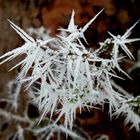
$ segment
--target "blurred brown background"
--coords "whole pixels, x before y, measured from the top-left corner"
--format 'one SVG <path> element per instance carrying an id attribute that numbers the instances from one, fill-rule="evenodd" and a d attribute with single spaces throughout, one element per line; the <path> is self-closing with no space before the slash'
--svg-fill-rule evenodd
<path id="1" fill-rule="evenodd" d="M 44 26 L 46 29 L 51 31 L 51 35 L 53 36 L 58 33 L 57 29 L 61 27 L 67 28 L 70 18 L 72 10 L 73 8 L 75 11 L 75 21 L 78 26 L 82 26 L 86 23 L 96 14 L 102 9 L 104 8 L 103 12 L 89 28 L 86 32 L 85 35 L 89 43 L 89 47 L 98 48 L 98 42 L 104 41 L 104 39 L 108 37 L 107 31 L 109 31 L 116 35 L 118 34 L 122 34 L 137 21 L 140 19 L 140 0 L 0 0 L 0 55 L 1 55 L 12 49 L 20 46 L 23 42 L 20 38 L 15 32 L 9 25 L 7 19 L 9 19 L 19 26 L 25 30 L 30 27 L 39 28 L 37 27 Z M 112 117 L 112 122 L 109 118 L 107 112 L 95 111 L 88 112 L 84 110 L 82 114 L 77 114 L 77 118 L 74 124 L 88 134 L 93 140 L 98 140 L 98 136 L 104 134 L 109 136 L 109 140 L 140 140 L 140 133 L 136 132 L 135 129 L 129 130 L 129 126 L 124 126 L 123 123 L 124 118 L 117 119 Z M 29 104 L 27 95 L 24 91 L 24 89 L 21 89 L 21 93 L 19 99 L 19 105 L 16 113 L 12 110 L 11 110 L 7 102 L 2 100 L 0 103 L 0 109 L 11 113 L 23 117 L 27 115 L 31 118 L 36 117 L 37 112 L 35 107 Z M 9 81 L 14 79 L 18 72 L 18 69 L 13 70 L 12 72 L 8 72 L 8 69 L 15 64 L 18 60 L 13 61 L 0 66 L 0 98 L 6 98 L 6 94 L 8 89 L 7 84 Z M 127 77 L 125 81 L 115 80 L 120 85 L 127 91 L 135 96 L 140 95 L 140 67 L 138 67 L 129 73 L 134 80 L 129 80 Z M 0 140 L 5 140 L 10 135 L 14 133 L 16 129 L 17 121 L 10 121 L 5 118 L 0 114 Z M 135 57 L 136 61 L 131 61 L 126 58 L 124 62 L 121 64 L 123 68 L 126 72 L 138 62 L 137 54 L 140 47 L 140 42 L 136 42 L 131 45 L 130 49 Z M 140 38 L 140 22 L 136 27 L 135 27 L 131 36 L 133 38 Z M 37 138 L 31 134 L 25 137 L 28 140 L 33 140 Z M 22 122 L 23 129 L 28 127 L 28 123 Z"/>

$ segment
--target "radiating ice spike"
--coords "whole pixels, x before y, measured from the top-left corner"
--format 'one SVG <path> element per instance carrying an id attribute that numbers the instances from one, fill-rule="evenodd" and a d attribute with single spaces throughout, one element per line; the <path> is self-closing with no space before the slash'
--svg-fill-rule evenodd
<path id="1" fill-rule="evenodd" d="M 36 41 L 34 39 L 25 32 L 19 27 L 13 23 L 13 22 L 8 19 L 7 19 L 10 25 L 21 37 L 21 38 L 27 42 L 35 43 L 34 42 Z"/>
<path id="2" fill-rule="evenodd" d="M 104 9 L 103 9 L 91 19 L 81 30 L 83 32 L 85 32 L 89 26 L 98 16 Z"/>

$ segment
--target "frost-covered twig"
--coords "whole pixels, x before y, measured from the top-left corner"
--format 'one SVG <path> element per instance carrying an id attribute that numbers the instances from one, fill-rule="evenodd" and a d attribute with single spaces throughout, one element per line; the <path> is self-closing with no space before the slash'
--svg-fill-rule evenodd
<path id="1" fill-rule="evenodd" d="M 13 114 L 4 110 L 0 109 L 0 116 L 1 116 L 7 119 L 8 120 L 13 120 L 26 123 L 28 122 L 30 125 L 31 122 L 28 118 L 19 116 L 20 115 Z"/>
<path id="2" fill-rule="evenodd" d="M 55 132 L 60 133 L 68 134 L 66 135 L 69 136 L 74 140 L 84 140 L 86 139 L 82 137 L 71 130 L 67 129 L 62 125 L 58 125 L 54 124 L 56 125 L 51 124 L 49 125 L 39 129 L 36 129 L 35 132 L 37 135 L 41 134 L 41 137 L 42 139 L 46 137 L 46 140 L 49 140 L 52 136 L 53 138 L 53 136 Z"/>
<path id="3" fill-rule="evenodd" d="M 13 138 L 11 139 L 14 140 L 19 139 L 20 140 L 24 140 L 24 130 L 19 124 L 17 127 L 17 131 Z"/>
<path id="4" fill-rule="evenodd" d="M 134 27 L 138 22 L 136 23 L 121 36 L 121 35 L 116 36 L 109 32 L 112 37 L 105 40 L 105 41 L 99 44 L 100 45 L 99 49 L 95 50 L 88 50 L 84 45 L 81 40 L 83 38 L 88 45 L 83 33 L 87 30 L 90 25 L 97 17 L 102 11 L 102 10 L 94 17 L 82 28 L 78 28 L 74 21 L 74 12 L 73 10 L 71 18 L 67 29 L 60 29 L 63 33 L 53 38 L 49 37 L 51 38 L 34 39 L 26 33 L 20 28 L 16 25 L 10 21 L 9 22 L 13 29 L 22 37 L 25 42 L 24 45 L 9 52 L 8 52 L 0 57 L 1 63 L 2 64 L 13 59 L 18 56 L 24 54 L 25 58 L 15 66 L 11 69 L 21 65 L 21 71 L 17 78 L 21 82 L 27 82 L 27 89 L 35 84 L 33 83 L 38 83 L 38 85 L 35 89 L 30 91 L 30 95 L 32 95 L 33 102 L 38 106 L 39 110 L 42 114 L 41 120 L 50 112 L 51 119 L 54 114 L 58 114 L 58 116 L 54 122 L 54 127 L 63 115 L 65 128 L 69 128 L 72 129 L 74 119 L 76 118 L 76 113 L 77 109 L 88 108 L 86 109 L 94 108 L 98 105 L 102 106 L 105 102 L 109 104 L 109 113 L 111 117 L 113 113 L 114 114 L 119 114 L 123 112 L 123 106 L 126 107 L 125 103 L 131 98 L 128 94 L 124 95 L 115 89 L 111 81 L 112 77 L 123 79 L 116 74 L 115 70 L 119 71 L 126 75 L 130 78 L 128 74 L 121 69 L 119 62 L 124 58 L 120 54 L 120 47 L 127 54 L 130 59 L 134 58 L 132 54 L 127 47 L 126 44 L 129 43 L 140 40 L 140 39 L 130 39 L 128 38 L 131 32 Z M 140 123 L 140 119 L 134 115 L 134 117 L 129 117 L 130 112 L 129 108 L 124 111 L 124 113 L 126 116 L 126 123 L 131 122 L 136 129 L 139 130 L 138 124 Z M 135 119 L 138 121 L 135 124 Z"/>
<path id="5" fill-rule="evenodd" d="M 19 101 L 19 99 L 21 91 L 22 84 L 19 82 L 15 80 L 10 80 L 12 81 L 9 81 L 7 85 L 8 90 L 7 93 L 8 91 L 7 96 L 7 100 L 10 104 L 11 108 L 15 110 L 16 111 L 18 107 Z"/>
<path id="6" fill-rule="evenodd" d="M 126 117 L 124 122 L 125 124 L 129 124 L 130 122 L 131 126 L 130 128 L 131 130 L 134 126 L 138 132 L 140 129 L 140 97 L 138 96 L 139 97 L 128 99 L 130 100 L 124 100 L 124 102 L 121 102 L 120 108 L 112 115 L 117 115 L 117 116 L 121 115 Z"/>

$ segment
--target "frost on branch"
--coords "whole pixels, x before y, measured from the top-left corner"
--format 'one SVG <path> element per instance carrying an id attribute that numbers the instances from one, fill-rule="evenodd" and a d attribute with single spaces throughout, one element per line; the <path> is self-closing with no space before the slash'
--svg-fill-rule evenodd
<path id="1" fill-rule="evenodd" d="M 125 44 L 140 40 L 138 39 L 128 39 L 129 36 L 133 28 L 137 23 L 127 30 L 125 34 L 116 36 L 109 32 L 111 37 L 100 43 L 100 48 L 94 51 L 93 49 L 87 50 L 87 49 L 82 42 L 81 38 L 88 44 L 84 36 L 84 32 L 87 30 L 90 25 L 97 17 L 102 11 L 102 9 L 97 15 L 86 24 L 83 28 L 79 28 L 74 22 L 74 12 L 73 10 L 71 18 L 67 29 L 59 29 L 62 33 L 53 38 L 44 36 L 39 39 L 34 39 L 26 33 L 20 28 L 9 20 L 11 26 L 21 37 L 25 41 L 24 45 L 9 52 L 8 52 L 0 57 L 1 61 L 0 65 L 11 60 L 20 55 L 25 55 L 24 59 L 12 68 L 13 69 L 17 67 L 17 66 L 21 66 L 21 70 L 17 78 L 21 82 L 25 82 L 28 89 L 30 86 L 30 95 L 35 103 L 42 114 L 41 120 L 49 113 L 51 118 L 54 114 L 58 114 L 54 124 L 56 124 L 64 115 L 64 123 L 65 127 L 72 129 L 74 119 L 76 118 L 76 113 L 77 109 L 82 110 L 82 108 L 88 108 L 86 109 L 95 108 L 98 104 L 102 107 L 105 103 L 109 103 L 109 113 L 112 117 L 112 115 L 124 114 L 126 117 L 126 122 L 132 123 L 135 128 L 139 130 L 138 124 L 140 123 L 139 115 L 133 119 L 130 119 L 134 117 L 128 117 L 133 113 L 134 116 L 136 115 L 133 109 L 132 111 L 120 109 L 124 106 L 129 106 L 128 99 L 129 101 L 130 96 L 122 94 L 115 90 L 113 86 L 111 81 L 112 77 L 123 79 L 123 78 L 116 75 L 115 70 L 117 70 L 123 73 L 128 76 L 121 68 L 119 65 L 119 62 L 123 57 L 119 55 L 120 47 L 130 58 L 134 58 L 133 56 Z"/>

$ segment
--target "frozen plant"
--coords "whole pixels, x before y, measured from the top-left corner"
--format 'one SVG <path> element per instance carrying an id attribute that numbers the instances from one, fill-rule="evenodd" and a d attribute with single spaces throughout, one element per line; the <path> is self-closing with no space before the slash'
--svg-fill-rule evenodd
<path id="1" fill-rule="evenodd" d="M 23 135 L 24 131 L 21 127 L 20 125 L 16 126 L 19 127 L 16 129 L 18 129 L 16 133 L 13 138 L 13 140 L 20 139 L 20 140 L 24 140 L 24 133 Z"/>
<path id="2" fill-rule="evenodd" d="M 18 105 L 19 100 L 21 91 L 22 84 L 19 82 L 15 80 L 12 80 L 8 82 L 7 87 L 8 91 L 6 95 L 0 99 L 0 101 L 4 101 L 7 102 L 11 109 L 14 109 L 12 110 L 17 111 Z"/>
<path id="3" fill-rule="evenodd" d="M 34 138 L 38 140 L 45 140 L 43 139 L 50 140 L 51 138 L 55 138 L 58 140 L 62 139 L 62 136 L 66 134 L 67 134 L 68 138 L 69 137 L 73 140 L 87 140 L 86 137 L 88 138 L 88 137 L 85 133 L 85 137 L 79 135 L 83 132 L 80 132 L 80 134 L 73 131 L 65 128 L 64 126 L 60 124 L 60 125 L 55 124 L 46 117 L 46 118 L 41 121 L 45 124 L 40 125 L 36 125 L 36 122 L 33 120 L 25 116 L 20 116 L 17 114 L 10 113 L 9 111 L 6 111 L 2 109 L 0 109 L 0 117 L 3 117 L 4 119 L 0 125 L 1 131 L 2 129 L 3 125 L 7 123 L 10 125 L 10 129 L 12 127 L 13 129 L 8 134 L 7 136 L 7 132 L 5 137 L 2 137 L 2 139 L 21 140 L 27 140 L 25 139 L 30 138 L 31 134 L 30 133 L 35 136 Z M 10 122 L 15 122 L 13 123 Z M 13 125 L 13 124 L 14 124 L 14 128 Z M 23 126 L 26 125 L 28 126 Z M 28 133 L 29 135 L 26 134 Z M 27 125 L 28 124 L 30 125 Z M 1 135 L 1 132 L 0 133 Z"/>
<path id="4" fill-rule="evenodd" d="M 115 70 L 122 72 L 128 76 L 121 68 L 119 65 L 119 62 L 123 57 L 119 54 L 120 48 L 125 52 L 128 57 L 133 58 L 133 56 L 127 47 L 127 43 L 129 43 L 140 40 L 140 39 L 128 39 L 129 35 L 130 35 L 132 30 L 137 23 L 127 30 L 125 34 L 116 36 L 109 32 L 111 37 L 100 43 L 100 48 L 94 51 L 92 48 L 89 51 L 83 44 L 81 38 L 88 44 L 84 36 L 84 32 L 88 29 L 89 25 L 93 22 L 102 11 L 102 9 L 96 16 L 87 23 L 84 27 L 80 28 L 74 23 L 74 12 L 73 10 L 71 18 L 67 29 L 59 29 L 62 33 L 53 38 L 46 38 L 34 39 L 26 33 L 19 27 L 13 23 L 9 20 L 8 20 L 11 26 L 21 37 L 26 43 L 20 47 L 8 52 L 0 57 L 1 61 L 0 65 L 11 60 L 20 55 L 26 55 L 22 61 L 12 68 L 13 69 L 21 65 L 21 70 L 17 78 L 18 82 L 26 82 L 27 88 L 32 87 L 29 91 L 34 103 L 38 106 L 38 108 L 42 114 L 41 119 L 45 117 L 50 112 L 50 119 L 54 114 L 58 114 L 58 116 L 54 122 L 54 126 L 60 119 L 60 118 L 64 117 L 64 126 L 72 129 L 74 119 L 76 118 L 76 112 L 78 108 L 81 112 L 83 107 L 89 109 L 96 108 L 97 105 L 103 106 L 105 103 L 109 103 L 109 112 L 110 116 L 115 115 L 123 114 L 126 118 L 126 123 L 132 123 L 132 127 L 134 127 L 139 130 L 140 117 L 133 109 L 128 101 L 134 99 L 130 99 L 130 96 L 122 94 L 115 90 L 113 86 L 111 81 L 112 77 L 123 79 L 123 78 L 116 75 Z"/>

